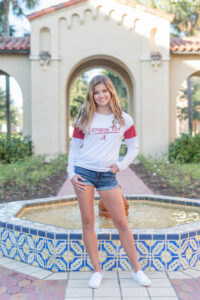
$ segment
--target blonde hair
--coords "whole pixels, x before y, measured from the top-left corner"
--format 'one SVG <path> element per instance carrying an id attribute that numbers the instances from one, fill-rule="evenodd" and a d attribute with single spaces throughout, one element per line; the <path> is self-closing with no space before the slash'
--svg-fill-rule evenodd
<path id="1" fill-rule="evenodd" d="M 121 127 L 125 125 L 125 121 L 122 115 L 122 109 L 121 109 L 119 100 L 114 86 L 111 80 L 108 76 L 104 75 L 98 75 L 94 77 L 93 77 L 89 83 L 85 101 L 83 105 L 82 105 L 76 118 L 74 122 L 74 125 L 84 132 L 88 131 L 90 133 L 93 117 L 96 110 L 96 104 L 93 98 L 95 87 L 97 85 L 101 83 L 103 83 L 109 91 L 111 95 L 111 98 L 109 102 L 109 105 L 112 111 L 113 115 L 113 125 L 116 126 L 116 119 L 117 119 Z"/>

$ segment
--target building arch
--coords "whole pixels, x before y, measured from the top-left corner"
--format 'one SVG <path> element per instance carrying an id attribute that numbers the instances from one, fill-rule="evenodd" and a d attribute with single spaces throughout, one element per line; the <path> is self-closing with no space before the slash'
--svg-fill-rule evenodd
<path id="1" fill-rule="evenodd" d="M 24 104 L 23 106 L 24 101 L 23 92 L 21 87 L 19 83 L 15 77 L 1 69 L 0 70 L 0 86 L 1 86 L 0 90 L 2 93 L 2 99 L 1 97 L 2 103 L 2 118 L 4 115 L 5 119 L 3 117 L 2 120 L 2 124 L 0 124 L 0 133 L 3 132 L 8 134 L 17 133 L 22 133 L 24 137 L 25 136 L 24 131 L 24 126 L 23 122 L 24 118 Z"/>
<path id="2" fill-rule="evenodd" d="M 69 73 L 66 79 L 66 111 L 65 109 L 66 115 L 66 139 L 67 151 L 69 146 L 69 126 L 70 114 L 69 101 L 70 89 L 73 82 L 79 75 L 88 70 L 92 68 L 106 68 L 120 75 L 123 79 L 126 85 L 127 90 L 128 94 L 128 111 L 130 115 L 134 118 L 135 114 L 134 104 L 135 94 L 135 81 L 133 76 L 127 66 L 126 66 L 120 61 L 113 57 L 106 56 L 102 55 L 98 55 L 96 56 L 88 57 L 78 62 L 74 66 Z"/>
<path id="3" fill-rule="evenodd" d="M 177 109 L 177 103 L 176 105 L 177 96 L 179 92 L 181 86 L 184 80 L 190 76 L 199 76 L 200 72 L 200 60 L 199 60 L 197 55 L 184 55 L 184 53 L 181 57 L 177 55 L 173 55 L 171 59 L 170 65 L 171 69 L 170 76 L 170 87 L 169 108 L 169 141 L 170 143 L 174 141 L 176 137 Z"/>
<path id="4" fill-rule="evenodd" d="M 188 81 L 190 78 L 190 84 L 191 94 L 193 94 L 192 89 L 193 91 L 193 83 L 194 85 L 193 78 L 195 81 L 195 78 L 199 77 L 200 79 L 200 70 L 198 71 L 193 73 L 186 77 L 181 83 L 177 91 L 176 96 L 176 109 L 177 113 L 176 126 L 176 138 L 180 137 L 182 133 L 189 133 L 189 125 L 188 120 L 189 122 L 189 117 L 187 118 L 182 111 L 189 108 L 190 106 L 190 111 L 194 111 L 192 113 L 192 124 L 191 122 L 192 128 L 192 132 L 195 133 L 193 132 L 199 133 L 200 131 L 200 122 L 198 119 L 194 119 L 197 112 L 197 108 L 199 112 L 200 106 L 196 103 L 194 101 L 195 99 L 191 96 L 192 102 L 188 100 L 188 90 L 187 92 L 188 86 Z"/>

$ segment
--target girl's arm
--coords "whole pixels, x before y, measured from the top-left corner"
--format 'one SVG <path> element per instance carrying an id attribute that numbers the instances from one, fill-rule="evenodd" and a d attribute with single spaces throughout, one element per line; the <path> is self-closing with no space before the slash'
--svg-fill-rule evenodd
<path id="1" fill-rule="evenodd" d="M 68 165 L 67 170 L 70 181 L 75 174 L 74 169 L 76 161 L 76 158 L 81 146 L 83 142 L 84 137 L 84 133 L 80 130 L 79 130 L 75 127 L 74 129 L 72 138 L 70 144 L 68 159 Z"/>
<path id="2" fill-rule="evenodd" d="M 129 121 L 131 121 L 132 125 L 125 131 L 124 135 L 126 144 L 128 148 L 127 151 L 127 153 L 122 161 L 116 163 L 120 171 L 126 169 L 136 156 L 138 155 L 139 151 L 139 146 L 138 139 L 135 128 L 132 118 Z M 129 123 L 130 126 L 130 122 Z"/>

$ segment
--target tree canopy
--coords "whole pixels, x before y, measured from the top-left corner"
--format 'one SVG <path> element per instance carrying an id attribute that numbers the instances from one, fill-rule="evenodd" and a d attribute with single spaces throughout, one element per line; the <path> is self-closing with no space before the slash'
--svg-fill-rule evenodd
<path id="1" fill-rule="evenodd" d="M 0 35 L 8 36 L 10 35 L 14 35 L 15 31 L 14 26 L 10 25 L 9 20 L 9 14 L 11 8 L 13 15 L 19 18 L 25 16 L 25 10 L 28 9 L 32 9 L 36 7 L 37 7 L 40 2 L 40 0 L 0 0 Z"/>
<path id="2" fill-rule="evenodd" d="M 192 76 L 191 79 L 191 83 L 192 83 L 191 87 L 192 97 L 192 119 L 195 120 L 200 120 L 200 77 L 194 76 Z M 181 88 L 179 94 L 180 92 L 180 98 L 179 96 L 180 102 L 187 104 L 176 107 L 178 108 L 178 118 L 181 120 L 185 120 L 188 118 L 188 114 L 187 95 L 187 88 L 185 85 L 185 81 Z"/>
<path id="3" fill-rule="evenodd" d="M 168 13 L 170 13 L 174 15 L 174 19 L 171 24 L 172 28 L 171 33 L 172 36 L 192 36 L 200 33 L 200 0 L 134 0 L 137 2 L 151 7 L 159 9 Z"/>
<path id="4" fill-rule="evenodd" d="M 0 89 L 0 129 L 3 124 L 6 124 L 6 110 L 5 99 L 6 97 L 5 92 L 6 91 L 1 88 Z M 10 101 L 10 116 L 11 120 L 10 120 L 12 128 L 18 125 L 17 118 L 19 118 L 19 115 L 18 110 L 14 105 L 14 101 L 12 98 Z"/>
<path id="5" fill-rule="evenodd" d="M 78 113 L 79 110 L 81 106 L 84 102 L 87 90 L 87 82 L 85 74 L 83 73 L 82 75 L 76 78 L 71 87 L 70 94 L 70 122 L 72 123 Z"/>

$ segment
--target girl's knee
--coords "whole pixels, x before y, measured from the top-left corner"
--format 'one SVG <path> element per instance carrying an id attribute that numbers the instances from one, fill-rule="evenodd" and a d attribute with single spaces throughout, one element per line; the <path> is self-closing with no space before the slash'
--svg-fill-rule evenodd
<path id="1" fill-rule="evenodd" d="M 127 221 L 119 221 L 115 223 L 115 227 L 116 226 L 118 230 L 123 231 L 125 231 L 129 229 L 129 225 L 128 225 Z"/>

